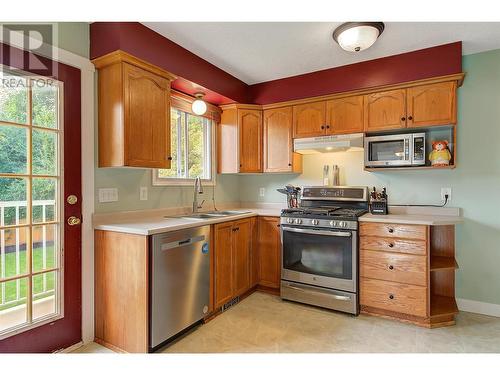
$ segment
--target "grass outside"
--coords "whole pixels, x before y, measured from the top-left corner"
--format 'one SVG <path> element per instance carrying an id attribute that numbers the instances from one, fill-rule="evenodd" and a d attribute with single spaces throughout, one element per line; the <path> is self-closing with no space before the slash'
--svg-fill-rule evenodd
<path id="1" fill-rule="evenodd" d="M 28 278 L 24 278 L 17 281 L 16 280 L 0 283 L 5 285 L 5 298 L 0 294 L 0 311 L 5 310 L 20 305 L 25 304 L 27 292 L 27 282 Z M 5 254 L 5 273 L 7 277 L 16 275 L 16 252 L 10 252 Z M 37 247 L 33 249 L 33 270 L 38 271 L 43 269 L 43 254 L 42 247 Z M 55 272 L 46 273 L 46 282 L 47 290 L 52 292 L 43 294 L 35 297 L 34 300 L 42 298 L 53 293 L 55 282 Z M 33 292 L 35 295 L 43 292 L 43 274 L 33 276 Z M 46 248 L 47 256 L 47 261 L 46 268 L 53 268 L 55 264 L 54 246 L 49 246 Z M 19 257 L 21 273 L 25 273 L 27 264 L 26 259 L 26 251 L 21 251 Z M 20 292 L 19 296 L 22 300 L 16 302 L 16 291 L 18 281 L 20 285 Z M 0 267 L 3 266 L 0 259 Z"/>

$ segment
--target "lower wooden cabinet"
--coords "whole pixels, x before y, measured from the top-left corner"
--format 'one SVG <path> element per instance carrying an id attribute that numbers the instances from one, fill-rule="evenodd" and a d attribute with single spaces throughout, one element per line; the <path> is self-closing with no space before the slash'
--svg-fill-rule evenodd
<path id="1" fill-rule="evenodd" d="M 259 261 L 260 279 L 259 284 L 265 287 L 274 288 L 280 288 L 281 270 L 281 251 L 280 228 L 280 217 L 259 217 Z"/>
<path id="2" fill-rule="evenodd" d="M 255 226 L 251 223 L 254 219 L 250 218 L 231 222 L 227 222 L 215 225 L 214 232 L 215 253 L 214 260 L 214 276 L 215 280 L 214 301 L 215 309 L 220 307 L 235 297 L 244 293 L 252 287 L 252 262 L 253 236 L 252 231 Z"/>

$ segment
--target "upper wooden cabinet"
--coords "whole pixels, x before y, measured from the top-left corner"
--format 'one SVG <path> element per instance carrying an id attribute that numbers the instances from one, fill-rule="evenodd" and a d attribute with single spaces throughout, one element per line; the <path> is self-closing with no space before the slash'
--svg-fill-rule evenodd
<path id="1" fill-rule="evenodd" d="M 452 81 L 413 87 L 407 89 L 407 127 L 413 127 L 430 126 L 456 124 L 456 91 L 457 85 L 456 81 Z"/>
<path id="2" fill-rule="evenodd" d="M 369 94 L 365 95 L 364 100 L 364 128 L 365 132 L 386 130 L 402 128 L 406 127 L 406 89 L 397 89 L 399 90 L 394 90 Z"/>
<path id="3" fill-rule="evenodd" d="M 262 172 L 262 111 L 251 105 L 232 105 L 228 106 L 224 106 L 221 118 L 221 122 L 218 126 L 218 173 L 257 173 Z"/>
<path id="4" fill-rule="evenodd" d="M 293 106 L 293 138 L 303 138 L 321 136 L 326 134 L 326 101 L 319 102 L 315 102 L 298 105 Z"/>
<path id="5" fill-rule="evenodd" d="M 291 106 L 274 109 L 266 110 L 263 112 L 264 124 L 264 137 L 263 141 L 264 147 L 264 172 L 287 172 L 302 173 L 302 156 L 293 152 L 293 129 L 292 131 L 293 110 Z"/>
<path id="6" fill-rule="evenodd" d="M 170 168 L 170 84 L 176 77 L 165 71 L 132 56 L 122 51 L 116 51 L 92 61 L 98 70 L 98 92 L 99 100 L 98 107 L 99 167 L 121 167 Z"/>
<path id="7" fill-rule="evenodd" d="M 364 128 L 364 119 L 363 96 L 359 95 L 357 96 L 351 96 L 327 101 L 326 106 L 326 118 L 327 134 L 346 134 L 363 132 Z"/>

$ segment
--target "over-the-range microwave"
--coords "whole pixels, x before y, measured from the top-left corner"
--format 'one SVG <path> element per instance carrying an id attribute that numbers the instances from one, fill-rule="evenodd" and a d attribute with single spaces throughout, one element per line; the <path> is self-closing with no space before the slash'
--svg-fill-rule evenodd
<path id="1" fill-rule="evenodd" d="M 409 166 L 414 166 L 425 165 L 426 161 L 426 138 L 425 133 L 414 133 L 410 134 L 385 135 L 377 136 L 369 136 L 364 138 L 365 167 L 386 167 Z"/>

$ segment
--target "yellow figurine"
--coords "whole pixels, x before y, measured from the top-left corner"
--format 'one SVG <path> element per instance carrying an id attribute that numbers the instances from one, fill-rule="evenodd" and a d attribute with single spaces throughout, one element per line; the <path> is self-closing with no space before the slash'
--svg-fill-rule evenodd
<path id="1" fill-rule="evenodd" d="M 448 148 L 448 140 L 443 140 L 439 141 L 432 142 L 432 147 L 433 149 L 429 155 L 429 159 L 432 166 L 449 166 L 451 158 L 451 154 Z"/>

